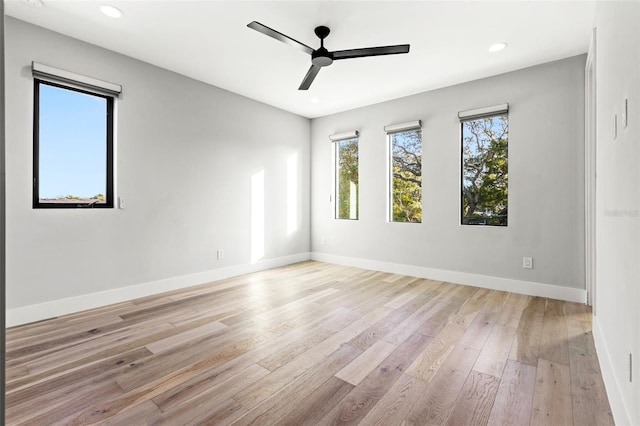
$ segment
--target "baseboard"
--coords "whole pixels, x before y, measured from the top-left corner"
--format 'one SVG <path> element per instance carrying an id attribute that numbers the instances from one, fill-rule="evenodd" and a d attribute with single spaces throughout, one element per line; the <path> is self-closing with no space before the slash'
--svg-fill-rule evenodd
<path id="1" fill-rule="evenodd" d="M 173 290 L 184 288 L 195 285 L 215 281 L 304 261 L 310 259 L 310 252 L 257 261 L 256 263 L 238 265 L 155 281 L 72 297 L 6 310 L 6 327 L 10 327 L 42 320 L 134 299 Z"/>
<path id="2" fill-rule="evenodd" d="M 612 412 L 615 424 L 621 426 L 628 425 L 632 425 L 630 414 L 624 402 L 623 394 L 620 386 L 612 367 L 613 363 L 598 319 L 595 315 L 592 319 L 592 329 L 596 351 L 597 353 L 601 372 Z"/>
<path id="3" fill-rule="evenodd" d="M 526 281 L 496 277 L 438 269 L 357 258 L 338 256 L 329 254 L 313 252 L 310 259 L 324 262 L 405 275 L 479 287 L 548 298 L 581 303 L 586 303 L 586 290 Z"/>

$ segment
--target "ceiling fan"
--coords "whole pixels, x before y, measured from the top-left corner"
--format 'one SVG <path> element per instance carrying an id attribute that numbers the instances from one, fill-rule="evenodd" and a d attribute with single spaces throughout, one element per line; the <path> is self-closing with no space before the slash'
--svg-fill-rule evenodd
<path id="1" fill-rule="evenodd" d="M 311 59 L 312 64 L 298 89 L 301 90 L 307 90 L 314 80 L 321 68 L 331 65 L 335 59 L 336 60 L 385 55 L 408 53 L 410 48 L 409 44 L 376 47 L 342 50 L 330 52 L 324 46 L 324 39 L 330 34 L 330 29 L 325 26 L 319 26 L 315 28 L 314 32 L 320 39 L 320 47 L 315 50 L 304 44 L 256 21 L 247 24 L 248 27 L 282 42 L 293 46 L 311 55 Z"/>

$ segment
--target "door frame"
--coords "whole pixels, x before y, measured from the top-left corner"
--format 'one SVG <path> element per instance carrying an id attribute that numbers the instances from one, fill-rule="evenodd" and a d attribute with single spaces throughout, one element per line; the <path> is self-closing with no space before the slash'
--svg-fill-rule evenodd
<path id="1" fill-rule="evenodd" d="M 592 307 L 593 316 L 596 315 L 597 281 L 596 268 L 597 251 L 596 246 L 596 187 L 597 123 L 596 97 L 597 93 L 596 66 L 596 28 L 592 28 L 592 35 L 585 66 L 585 275 L 587 298 L 586 303 Z"/>

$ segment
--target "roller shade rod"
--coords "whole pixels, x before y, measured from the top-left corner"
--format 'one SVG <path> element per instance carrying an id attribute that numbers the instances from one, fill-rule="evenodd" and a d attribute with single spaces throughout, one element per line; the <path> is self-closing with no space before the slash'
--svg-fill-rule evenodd
<path id="1" fill-rule="evenodd" d="M 384 126 L 384 131 L 387 133 L 394 133 L 398 132 L 418 129 L 422 127 L 422 122 L 423 121 L 419 120 L 412 121 Z"/>
<path id="2" fill-rule="evenodd" d="M 122 92 L 122 86 L 117 84 L 87 76 L 60 69 L 33 61 L 32 64 L 32 76 L 54 82 L 64 83 L 73 85 L 108 94 L 114 96 L 119 96 Z"/>
<path id="3" fill-rule="evenodd" d="M 356 130 L 353 131 L 330 135 L 329 138 L 332 141 L 337 141 L 342 140 L 351 139 L 359 137 L 359 132 Z"/>
<path id="4" fill-rule="evenodd" d="M 509 110 L 509 106 L 508 102 L 503 104 L 497 105 L 480 108 L 471 110 L 462 111 L 458 113 L 458 118 L 462 121 L 467 121 L 499 115 L 507 114 Z"/>

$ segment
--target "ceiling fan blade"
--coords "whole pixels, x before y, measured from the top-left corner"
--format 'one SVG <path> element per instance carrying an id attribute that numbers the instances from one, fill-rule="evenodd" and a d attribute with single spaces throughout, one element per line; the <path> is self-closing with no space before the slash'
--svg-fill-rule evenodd
<path id="1" fill-rule="evenodd" d="M 410 44 L 405 44 L 403 45 L 399 45 L 365 48 L 344 50 L 332 52 L 334 61 L 335 60 L 356 58 L 374 56 L 398 54 L 408 53 L 410 48 Z"/>
<path id="2" fill-rule="evenodd" d="M 301 84 L 298 89 L 299 90 L 307 90 L 310 86 L 314 80 L 319 71 L 320 71 L 321 67 L 314 65 L 312 65 L 305 76 Z"/>
<path id="3" fill-rule="evenodd" d="M 310 47 L 277 31 L 266 26 L 256 21 L 253 21 L 246 26 L 248 27 L 273 38 L 277 40 L 295 47 L 309 54 L 313 54 L 313 49 Z"/>

